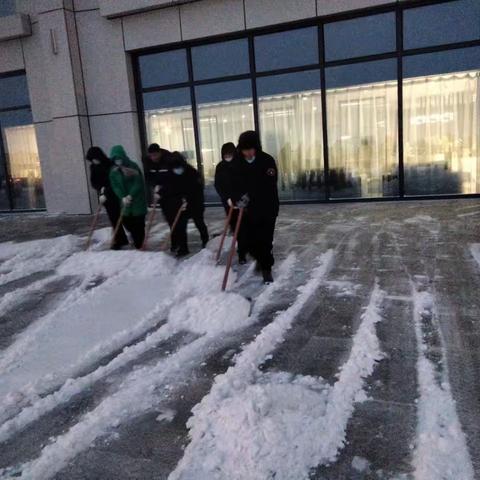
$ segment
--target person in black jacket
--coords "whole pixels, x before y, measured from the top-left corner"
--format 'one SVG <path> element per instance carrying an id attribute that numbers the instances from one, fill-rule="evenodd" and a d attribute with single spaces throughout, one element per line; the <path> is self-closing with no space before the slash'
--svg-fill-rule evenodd
<path id="1" fill-rule="evenodd" d="M 171 152 L 162 148 L 156 143 L 152 143 L 147 150 L 147 155 L 143 161 L 145 180 L 148 192 L 149 203 L 153 204 L 154 200 L 155 194 L 161 195 L 161 191 L 165 184 L 168 178 L 168 165 Z"/>
<path id="2" fill-rule="evenodd" d="M 279 212 L 279 201 L 277 185 L 278 173 L 275 159 L 263 151 L 258 134 L 253 131 L 246 131 L 240 135 L 237 148 L 238 158 L 235 164 L 234 184 L 233 188 L 234 196 L 233 200 L 238 203 L 242 198 L 248 198 L 248 205 L 245 210 L 244 217 L 239 234 L 239 251 L 248 252 L 257 262 L 257 267 L 262 271 L 264 282 L 268 284 L 273 281 L 271 270 L 274 263 L 273 251 L 273 241 L 276 219 Z"/>
<path id="3" fill-rule="evenodd" d="M 204 203 L 203 181 L 198 171 L 192 166 L 188 164 L 182 155 L 178 152 L 172 153 L 172 171 L 176 179 L 179 183 L 182 196 L 187 201 L 187 206 L 185 214 L 187 224 L 190 217 L 193 221 L 200 234 L 202 245 L 204 249 L 209 239 L 208 229 L 204 221 L 204 212 L 205 208 Z"/>
<path id="4" fill-rule="evenodd" d="M 92 146 L 87 152 L 86 157 L 90 164 L 90 181 L 91 185 L 97 192 L 99 196 L 99 202 L 103 204 L 107 212 L 112 228 L 115 228 L 119 218 L 121 210 L 120 202 L 112 190 L 109 179 L 110 170 L 113 165 L 111 161 L 103 151 L 102 149 L 96 146 Z M 111 249 L 117 250 L 129 244 L 127 237 L 123 228 L 120 228 L 117 233 Z"/>
<path id="5" fill-rule="evenodd" d="M 222 160 L 216 165 L 214 185 L 221 200 L 226 213 L 228 215 L 230 208 L 233 204 L 232 199 L 233 192 L 232 191 L 233 187 L 234 161 L 236 154 L 236 146 L 231 142 L 224 144 L 221 149 L 221 154 Z M 232 231 L 233 231 L 236 223 L 236 214 L 239 210 L 235 210 L 231 218 L 230 225 Z"/>

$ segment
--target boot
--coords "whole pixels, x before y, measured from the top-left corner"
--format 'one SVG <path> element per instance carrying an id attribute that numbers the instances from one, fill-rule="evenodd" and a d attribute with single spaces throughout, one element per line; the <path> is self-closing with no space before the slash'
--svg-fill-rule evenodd
<path id="1" fill-rule="evenodd" d="M 239 252 L 238 257 L 238 263 L 241 265 L 245 265 L 247 262 L 246 255 L 244 254 L 240 254 Z"/>
<path id="2" fill-rule="evenodd" d="M 262 271 L 263 281 L 265 285 L 268 285 L 274 282 L 272 274 L 271 269 L 265 269 L 263 270 Z"/>

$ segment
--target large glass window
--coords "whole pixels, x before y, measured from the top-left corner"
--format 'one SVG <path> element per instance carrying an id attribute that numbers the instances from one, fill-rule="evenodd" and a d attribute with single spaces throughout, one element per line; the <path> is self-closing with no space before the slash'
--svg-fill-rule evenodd
<path id="1" fill-rule="evenodd" d="M 180 151 L 191 164 L 196 166 L 195 141 L 193 123 L 192 109 L 190 99 L 190 90 L 187 88 L 181 88 L 144 93 L 143 97 L 147 137 L 148 143 L 158 143 L 161 147 L 171 151 Z"/>
<path id="2" fill-rule="evenodd" d="M 394 51 L 396 46 L 395 14 L 391 12 L 382 14 L 326 24 L 324 29 L 325 41 L 325 53 L 326 61 L 330 61 L 377 54 Z"/>
<path id="3" fill-rule="evenodd" d="M 329 157 L 330 194 L 332 198 L 360 198 L 394 196 L 398 194 L 398 148 L 396 60 L 385 60 L 330 68 L 326 70 L 326 74 Z"/>
<path id="4" fill-rule="evenodd" d="M 255 56 L 256 70 L 260 72 L 279 69 L 313 64 L 317 64 L 319 59 L 318 48 L 318 27 L 310 27 L 308 28 L 299 29 L 283 32 L 263 35 L 255 37 Z"/>
<path id="5" fill-rule="evenodd" d="M 32 115 L 29 106 L 29 100 L 25 74 L 0 78 L 0 210 L 17 209 L 38 209 L 46 207 L 43 190 L 40 164 Z"/>
<path id="6" fill-rule="evenodd" d="M 142 56 L 139 59 L 140 72 L 142 87 L 145 88 L 162 86 L 172 84 L 188 82 L 188 71 L 186 50 L 184 49 L 170 51 Z"/>
<path id="7" fill-rule="evenodd" d="M 480 0 L 457 0 L 456 1 L 408 9 L 404 11 L 404 48 L 409 49 L 480 39 Z"/>
<path id="8" fill-rule="evenodd" d="M 404 61 L 403 106 L 404 114 L 404 140 L 405 194 L 410 195 L 457 194 L 480 193 L 480 47 L 408 57 Z"/>
<path id="9" fill-rule="evenodd" d="M 205 178 L 207 200 L 218 200 L 213 187 L 213 182 L 216 165 L 221 159 L 220 154 L 221 146 L 228 141 L 236 143 L 241 132 L 254 129 L 253 110 L 253 104 L 250 80 L 240 80 L 199 86 L 195 89 L 198 108 L 198 118 L 200 133 L 200 141 L 203 171 Z"/>
<path id="10" fill-rule="evenodd" d="M 218 77 L 222 77 L 249 73 L 250 69 L 249 63 L 248 44 L 247 38 L 236 40 L 211 44 L 192 48 L 192 57 L 194 80 L 203 80 Z"/>
<path id="11" fill-rule="evenodd" d="M 323 199 L 324 193 L 323 143 L 322 139 L 320 74 L 318 70 L 258 78 L 257 85 L 262 141 L 264 149 L 276 158 L 279 170 L 279 188 L 281 198 L 286 200 L 309 199 Z"/>
<path id="12" fill-rule="evenodd" d="M 0 3 L 0 17 L 5 16 L 11 15 L 15 13 L 15 0 L 1 0 Z"/>

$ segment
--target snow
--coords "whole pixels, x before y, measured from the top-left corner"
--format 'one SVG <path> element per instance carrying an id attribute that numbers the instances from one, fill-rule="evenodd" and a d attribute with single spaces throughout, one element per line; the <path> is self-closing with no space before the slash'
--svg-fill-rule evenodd
<path id="1" fill-rule="evenodd" d="M 480 243 L 475 243 L 477 244 L 471 244 L 470 246 L 470 250 L 473 257 L 475 259 L 479 266 L 480 268 Z"/>
<path id="2" fill-rule="evenodd" d="M 292 305 L 277 316 L 236 358 L 235 365 L 229 368 L 225 374 L 217 377 L 211 391 L 193 410 L 193 415 L 187 424 L 190 430 L 191 441 L 175 471 L 169 476 L 169 480 L 245 479 L 258 480 L 269 478 L 283 480 L 308 478 L 310 470 L 317 465 L 333 461 L 345 442 L 347 424 L 362 391 L 365 378 L 369 376 L 382 356 L 374 325 L 381 320 L 378 310 L 383 298 L 383 292 L 375 285 L 368 305 L 362 315 L 362 321 L 354 337 L 350 356 L 339 372 L 338 379 L 331 387 L 323 379 L 303 376 L 294 377 L 287 373 L 261 373 L 258 366 L 270 357 L 275 348 L 279 344 L 301 310 L 315 294 L 319 286 L 323 283 L 334 260 L 334 250 L 329 250 L 320 257 L 307 283 L 299 288 L 300 294 Z"/>
<path id="3" fill-rule="evenodd" d="M 59 391 L 41 399 L 31 407 L 24 409 L 22 413 L 5 424 L 0 431 L 0 439 L 8 438 L 15 431 L 21 428 L 92 383 L 96 379 L 101 378 L 125 363 L 186 326 L 208 332 L 152 365 L 147 365 L 131 372 L 117 388 L 116 392 L 102 400 L 100 404 L 81 418 L 73 427 L 44 448 L 38 458 L 22 466 L 22 474 L 20 478 L 41 480 L 50 478 L 78 454 L 92 445 L 97 438 L 108 434 L 116 427 L 122 423 L 154 408 L 165 394 L 169 394 L 171 389 L 169 383 L 177 381 L 180 376 L 201 363 L 207 354 L 209 345 L 218 340 L 227 329 L 219 327 L 221 320 L 226 320 L 225 311 L 222 306 L 216 310 L 217 316 L 209 316 L 213 325 L 218 325 L 212 329 L 206 328 L 205 322 L 195 322 L 193 317 L 185 319 L 180 317 L 178 310 L 169 317 L 168 322 L 136 345 L 125 349 L 107 365 L 99 368 L 85 377 L 67 381 Z M 223 267 L 215 266 L 212 251 L 205 250 L 178 265 L 170 278 L 175 287 L 175 297 L 172 305 L 180 305 L 187 302 L 191 306 L 184 313 L 191 316 L 199 312 L 200 301 L 194 300 L 180 303 L 188 293 L 204 298 L 218 291 L 224 271 Z M 293 264 L 290 256 L 278 269 L 277 282 L 265 288 L 259 298 L 258 305 L 266 305 L 272 294 L 288 280 Z M 232 293 L 222 293 L 223 298 L 233 299 L 247 316 L 241 323 L 236 313 L 237 322 L 229 324 L 232 330 L 253 322 L 259 318 L 255 315 L 248 317 L 249 302 Z M 105 267 L 99 264 L 97 272 L 102 272 Z M 254 309 L 259 312 L 259 306 Z M 236 275 L 232 275 L 233 282 Z"/>
<path id="4" fill-rule="evenodd" d="M 464 434 L 457 415 L 455 402 L 453 398 L 447 371 L 445 366 L 440 379 L 436 378 L 438 374 L 434 365 L 427 357 L 428 347 L 424 340 L 424 335 L 422 331 L 422 318 L 426 317 L 435 320 L 434 297 L 429 291 L 419 289 L 413 282 L 411 286 L 414 305 L 414 318 L 418 352 L 417 368 L 419 395 L 417 406 L 418 411 L 417 440 L 413 462 L 415 470 L 414 475 L 415 480 L 474 480 L 474 473 Z M 445 350 L 442 344 L 441 351 L 445 359 Z M 446 366 L 446 361 L 441 363 Z"/>
<path id="5" fill-rule="evenodd" d="M 352 467 L 355 471 L 360 472 L 364 472 L 368 470 L 369 468 L 369 461 L 366 459 L 362 457 L 356 456 L 354 456 L 352 460 Z"/>

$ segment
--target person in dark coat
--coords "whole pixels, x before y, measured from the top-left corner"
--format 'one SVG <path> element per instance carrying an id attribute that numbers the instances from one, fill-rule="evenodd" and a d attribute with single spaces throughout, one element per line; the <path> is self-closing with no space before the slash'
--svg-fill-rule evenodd
<path id="1" fill-rule="evenodd" d="M 204 249 L 209 239 L 208 229 L 204 221 L 204 199 L 203 182 L 200 174 L 194 167 L 188 164 L 182 155 L 178 151 L 172 154 L 172 171 L 176 182 L 179 182 L 179 188 L 187 204 L 185 215 L 187 223 L 190 217 L 193 221 L 200 234 L 202 245 Z"/>
<path id="2" fill-rule="evenodd" d="M 161 191 L 165 184 L 168 178 L 168 165 L 171 152 L 162 148 L 156 143 L 152 143 L 147 150 L 147 155 L 143 160 L 145 180 L 148 192 L 148 197 L 151 204 L 153 204 L 154 198 L 156 194 L 161 196 Z"/>
<path id="3" fill-rule="evenodd" d="M 121 209 L 120 202 L 112 190 L 109 179 L 109 174 L 113 164 L 100 147 L 93 146 L 87 151 L 86 158 L 90 164 L 90 181 L 91 185 L 97 192 L 99 196 L 99 202 L 103 204 L 105 208 L 112 227 L 114 230 L 119 218 Z M 129 244 L 125 231 L 121 228 L 117 232 L 111 249 L 117 250 Z"/>
<path id="4" fill-rule="evenodd" d="M 234 184 L 233 188 L 234 196 L 233 200 L 238 203 L 243 198 L 248 198 L 248 204 L 245 211 L 238 239 L 239 245 L 239 251 L 248 252 L 257 262 L 257 266 L 262 272 L 264 283 L 271 283 L 273 279 L 271 271 L 274 262 L 273 251 L 273 241 L 276 219 L 279 212 L 279 201 L 277 185 L 278 172 L 275 160 L 263 150 L 257 133 L 253 131 L 246 131 L 240 135 L 237 148 L 238 158 L 235 164 Z"/>

